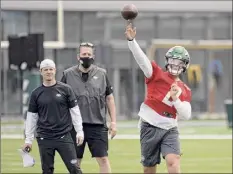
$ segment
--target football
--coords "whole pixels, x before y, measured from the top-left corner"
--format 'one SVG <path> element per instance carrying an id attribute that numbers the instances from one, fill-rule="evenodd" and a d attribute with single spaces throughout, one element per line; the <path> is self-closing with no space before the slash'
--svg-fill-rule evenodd
<path id="1" fill-rule="evenodd" d="M 132 20 L 136 18 L 138 14 L 138 12 L 137 7 L 133 4 L 129 4 L 125 5 L 121 11 L 121 13 L 122 17 L 126 20 Z"/>

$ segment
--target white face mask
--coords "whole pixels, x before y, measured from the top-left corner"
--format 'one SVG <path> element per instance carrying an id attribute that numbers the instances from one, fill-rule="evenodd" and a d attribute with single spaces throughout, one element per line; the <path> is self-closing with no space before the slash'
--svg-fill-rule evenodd
<path id="1" fill-rule="evenodd" d="M 168 62 L 168 66 L 167 69 L 168 67 L 168 72 L 171 74 L 176 76 L 182 73 L 184 69 L 185 65 L 185 63 L 181 60 L 177 59 L 169 58 L 167 64 Z"/>

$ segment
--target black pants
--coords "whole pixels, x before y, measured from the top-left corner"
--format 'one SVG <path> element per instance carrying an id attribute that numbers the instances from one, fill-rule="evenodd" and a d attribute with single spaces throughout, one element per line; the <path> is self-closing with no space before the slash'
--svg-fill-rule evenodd
<path id="1" fill-rule="evenodd" d="M 77 157 L 75 151 L 75 146 L 70 133 L 67 133 L 67 134 L 58 139 L 49 139 L 37 138 L 38 145 L 40 154 L 41 162 L 43 174 L 53 174 L 54 170 L 54 163 L 55 151 L 57 151 L 60 155 L 68 170 L 70 174 L 80 174 L 82 173 L 80 169 L 77 164 Z"/>
<path id="2" fill-rule="evenodd" d="M 104 157 L 108 156 L 108 129 L 105 125 L 95 124 L 88 124 L 84 123 L 83 125 L 84 137 L 84 141 L 82 145 L 80 146 L 76 146 L 76 153 L 78 158 L 81 159 L 83 158 L 84 150 L 85 152 L 85 147 L 86 143 L 87 143 L 92 156 L 93 157 Z M 76 132 L 74 128 L 73 128 L 71 132 L 72 138 L 75 143 L 76 141 Z"/>

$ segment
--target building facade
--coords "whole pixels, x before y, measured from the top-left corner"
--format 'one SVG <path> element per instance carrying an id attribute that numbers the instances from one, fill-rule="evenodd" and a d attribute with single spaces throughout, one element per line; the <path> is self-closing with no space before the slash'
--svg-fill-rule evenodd
<path id="1" fill-rule="evenodd" d="M 115 89 L 115 94 L 118 111 L 118 115 L 122 115 L 130 117 L 135 116 L 139 109 L 140 105 L 144 98 L 144 78 L 127 47 L 127 42 L 125 41 L 124 34 L 126 23 L 120 15 L 120 9 L 125 3 L 115 1 L 111 2 L 100 1 L 65 1 L 63 3 L 64 17 L 64 40 L 68 45 L 62 49 L 57 49 L 45 48 L 45 56 L 56 61 L 58 68 L 57 78 L 60 79 L 64 69 L 69 67 L 77 63 L 76 55 L 78 43 L 85 41 L 96 43 L 96 63 L 107 69 L 112 83 Z M 167 4 L 161 1 L 156 2 L 150 1 L 146 2 L 135 1 L 136 6 L 138 6 L 140 11 L 138 16 L 134 23 L 137 28 L 137 39 L 145 52 L 150 45 L 152 39 L 169 39 L 202 40 L 208 39 L 213 40 L 232 40 L 232 15 L 231 2 L 225 1 L 221 2 L 215 1 L 211 2 L 207 1 L 180 1 Z M 56 1 L 1 1 L 1 41 L 7 41 L 7 35 L 27 33 L 44 33 L 44 41 L 57 41 L 59 37 L 58 25 L 60 25 L 58 14 Z M 219 59 L 223 66 L 223 85 L 221 89 L 217 89 L 216 98 L 218 98 L 214 112 L 224 112 L 223 102 L 227 97 L 232 95 L 232 50 L 226 50 L 222 48 L 211 51 L 207 49 L 189 50 L 192 64 L 197 64 L 201 65 L 202 73 L 202 79 L 198 87 L 193 90 L 193 108 L 194 112 L 204 112 L 208 111 L 209 95 L 209 72 L 208 67 L 212 59 Z M 18 73 L 19 72 L 8 69 L 8 59 L 7 48 L 1 48 L 1 70 L 2 74 L 1 79 L 2 98 L 4 99 L 4 114 L 18 114 L 21 110 L 20 100 L 21 90 Z M 167 50 L 162 48 L 157 50 L 154 58 L 160 66 L 164 66 L 164 55 Z"/>

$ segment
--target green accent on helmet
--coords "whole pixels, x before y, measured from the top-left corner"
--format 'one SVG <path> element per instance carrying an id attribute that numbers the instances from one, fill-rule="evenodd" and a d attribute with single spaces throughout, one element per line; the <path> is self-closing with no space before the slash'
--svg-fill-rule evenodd
<path id="1" fill-rule="evenodd" d="M 184 47 L 180 46 L 175 46 L 171 48 L 167 51 L 167 52 L 165 56 L 166 60 L 166 66 L 165 64 L 166 70 L 168 65 L 167 61 L 169 58 L 182 60 L 185 63 L 186 67 L 185 66 L 183 71 L 184 73 L 187 69 L 189 65 L 190 61 L 190 57 L 188 52 Z"/>
<path id="2" fill-rule="evenodd" d="M 177 59 L 181 60 L 187 64 L 190 62 L 190 57 L 188 52 L 184 47 L 180 46 L 175 46 L 170 49 L 168 51 L 165 56 L 167 59 L 170 58 Z"/>

